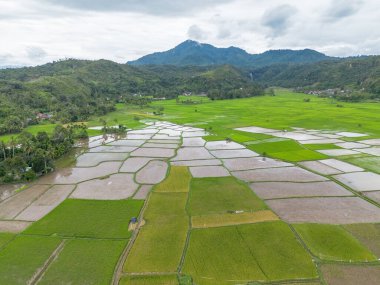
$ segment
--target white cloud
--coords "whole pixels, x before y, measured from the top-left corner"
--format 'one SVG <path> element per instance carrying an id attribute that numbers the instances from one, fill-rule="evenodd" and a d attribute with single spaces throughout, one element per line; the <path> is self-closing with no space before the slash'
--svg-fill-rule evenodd
<path id="1" fill-rule="evenodd" d="M 47 55 L 46 51 L 40 47 L 35 46 L 31 46 L 26 48 L 27 55 L 31 60 L 38 59 L 44 59 Z"/>
<path id="2" fill-rule="evenodd" d="M 264 14 L 262 18 L 262 21 L 263 25 L 271 29 L 272 35 L 275 37 L 279 36 L 285 33 L 289 26 L 291 22 L 291 18 L 294 17 L 297 12 L 297 9 L 291 5 L 285 4 L 286 5 L 281 5 L 271 9 L 267 10 Z"/>
<path id="3" fill-rule="evenodd" d="M 232 1 L 233 0 L 183 0 L 179 1 L 165 0 L 92 0 L 41 0 L 47 3 L 59 5 L 59 6 L 88 11 L 118 11 L 135 12 L 166 16 L 166 15 L 175 16 L 191 13 L 195 11 L 200 11 L 208 7 L 212 7 L 219 4 Z"/>
<path id="4" fill-rule="evenodd" d="M 336 0 L 330 3 L 330 5 L 326 11 L 326 14 L 327 20 L 334 21 L 339 21 L 339 20 L 344 18 L 349 17 L 357 13 L 360 9 L 364 1 L 360 0 Z"/>
<path id="5" fill-rule="evenodd" d="M 198 40 L 202 40 L 206 38 L 206 34 L 208 34 L 197 25 L 191 25 L 188 30 L 187 34 L 190 39 Z"/>
<path id="6" fill-rule="evenodd" d="M 293 48 L 311 48 L 336 56 L 344 56 L 362 54 L 380 54 L 378 20 L 380 16 L 380 2 L 376 0 L 322 0 L 318 1 L 290 0 L 273 0 L 177 1 L 162 0 L 154 1 L 139 1 L 135 0 L 119 1 L 97 1 L 19 0 L 0 0 L 0 33 L 1 37 L 0 54 L 0 65 L 35 65 L 67 57 L 95 59 L 103 58 L 121 62 L 135 59 L 146 54 L 171 48 L 189 37 L 223 47 L 234 45 L 253 53 L 263 52 L 268 49 Z"/>

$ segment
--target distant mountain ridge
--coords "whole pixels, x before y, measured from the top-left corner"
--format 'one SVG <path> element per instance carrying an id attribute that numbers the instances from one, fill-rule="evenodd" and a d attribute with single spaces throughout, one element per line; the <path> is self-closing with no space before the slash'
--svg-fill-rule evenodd
<path id="1" fill-rule="evenodd" d="M 187 40 L 178 45 L 172 49 L 162 52 L 158 52 L 144 56 L 134 61 L 129 61 L 128 64 L 137 66 L 142 65 L 164 65 L 187 66 L 201 66 L 224 65 L 226 64 L 238 67 L 262 67 L 282 63 L 311 63 L 334 59 L 337 59 L 311 49 L 297 50 L 270 50 L 260 54 L 249 54 L 244 50 L 233 46 L 226 48 L 218 48 L 210 44 Z"/>

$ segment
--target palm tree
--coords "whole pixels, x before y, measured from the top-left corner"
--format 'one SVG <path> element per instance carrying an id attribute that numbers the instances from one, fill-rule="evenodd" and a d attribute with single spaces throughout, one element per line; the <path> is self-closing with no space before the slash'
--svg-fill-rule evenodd
<path id="1" fill-rule="evenodd" d="M 12 150 L 12 159 L 15 155 L 16 141 L 14 137 L 12 136 L 10 141 L 10 145 Z"/>
<path id="2" fill-rule="evenodd" d="M 6 146 L 4 142 L 2 140 L 0 143 L 2 152 L 3 154 L 3 158 L 5 161 L 7 157 L 6 152 Z"/>

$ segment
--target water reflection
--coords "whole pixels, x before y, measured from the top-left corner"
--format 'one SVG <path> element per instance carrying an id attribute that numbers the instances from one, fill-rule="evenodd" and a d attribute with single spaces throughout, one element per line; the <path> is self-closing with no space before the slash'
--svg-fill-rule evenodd
<path id="1" fill-rule="evenodd" d="M 17 190 L 25 186 L 25 184 L 0 184 L 0 202 L 3 201 L 16 193 Z"/>

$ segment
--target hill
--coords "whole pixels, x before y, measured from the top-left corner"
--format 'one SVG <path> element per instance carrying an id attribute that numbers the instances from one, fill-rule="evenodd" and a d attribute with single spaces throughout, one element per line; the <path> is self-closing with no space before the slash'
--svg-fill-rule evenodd
<path id="1" fill-rule="evenodd" d="M 187 66 L 200 66 L 223 65 L 227 64 L 239 67 L 261 67 L 281 63 L 305 63 L 322 61 L 332 59 L 332 58 L 313 50 L 308 49 L 300 50 L 273 50 L 265 52 L 261 54 L 249 54 L 244 50 L 236 47 L 218 48 L 211 45 L 190 40 L 188 40 L 165 52 L 158 52 L 144 56 L 137 60 L 128 62 L 128 64 L 137 66 L 142 65 L 164 65 Z"/>
<path id="2" fill-rule="evenodd" d="M 293 87 L 291 88 L 301 87 L 305 90 L 310 90 L 339 89 L 348 91 L 348 93 L 343 93 L 347 100 L 359 100 L 361 96 L 366 96 L 370 98 L 380 97 L 380 56 L 368 56 L 364 57 L 350 58 L 338 61 L 328 61 L 310 64 L 284 64 L 269 66 L 251 70 L 252 77 L 257 81 L 268 86 L 272 86 Z"/>
<path id="3" fill-rule="evenodd" d="M 87 120 L 92 115 L 102 115 L 113 110 L 116 102 L 130 102 L 129 98 L 138 98 L 142 96 L 173 98 L 185 92 L 199 93 L 203 92 L 214 99 L 234 98 L 260 95 L 264 92 L 261 87 L 249 78 L 248 73 L 244 73 L 234 68 L 226 66 L 207 68 L 198 68 L 148 67 L 140 68 L 105 60 L 92 61 L 71 59 L 46 64 L 42 66 L 0 70 L 0 134 L 19 132 L 28 125 L 39 123 L 35 115 L 39 113 L 53 121 L 64 123 Z"/>

